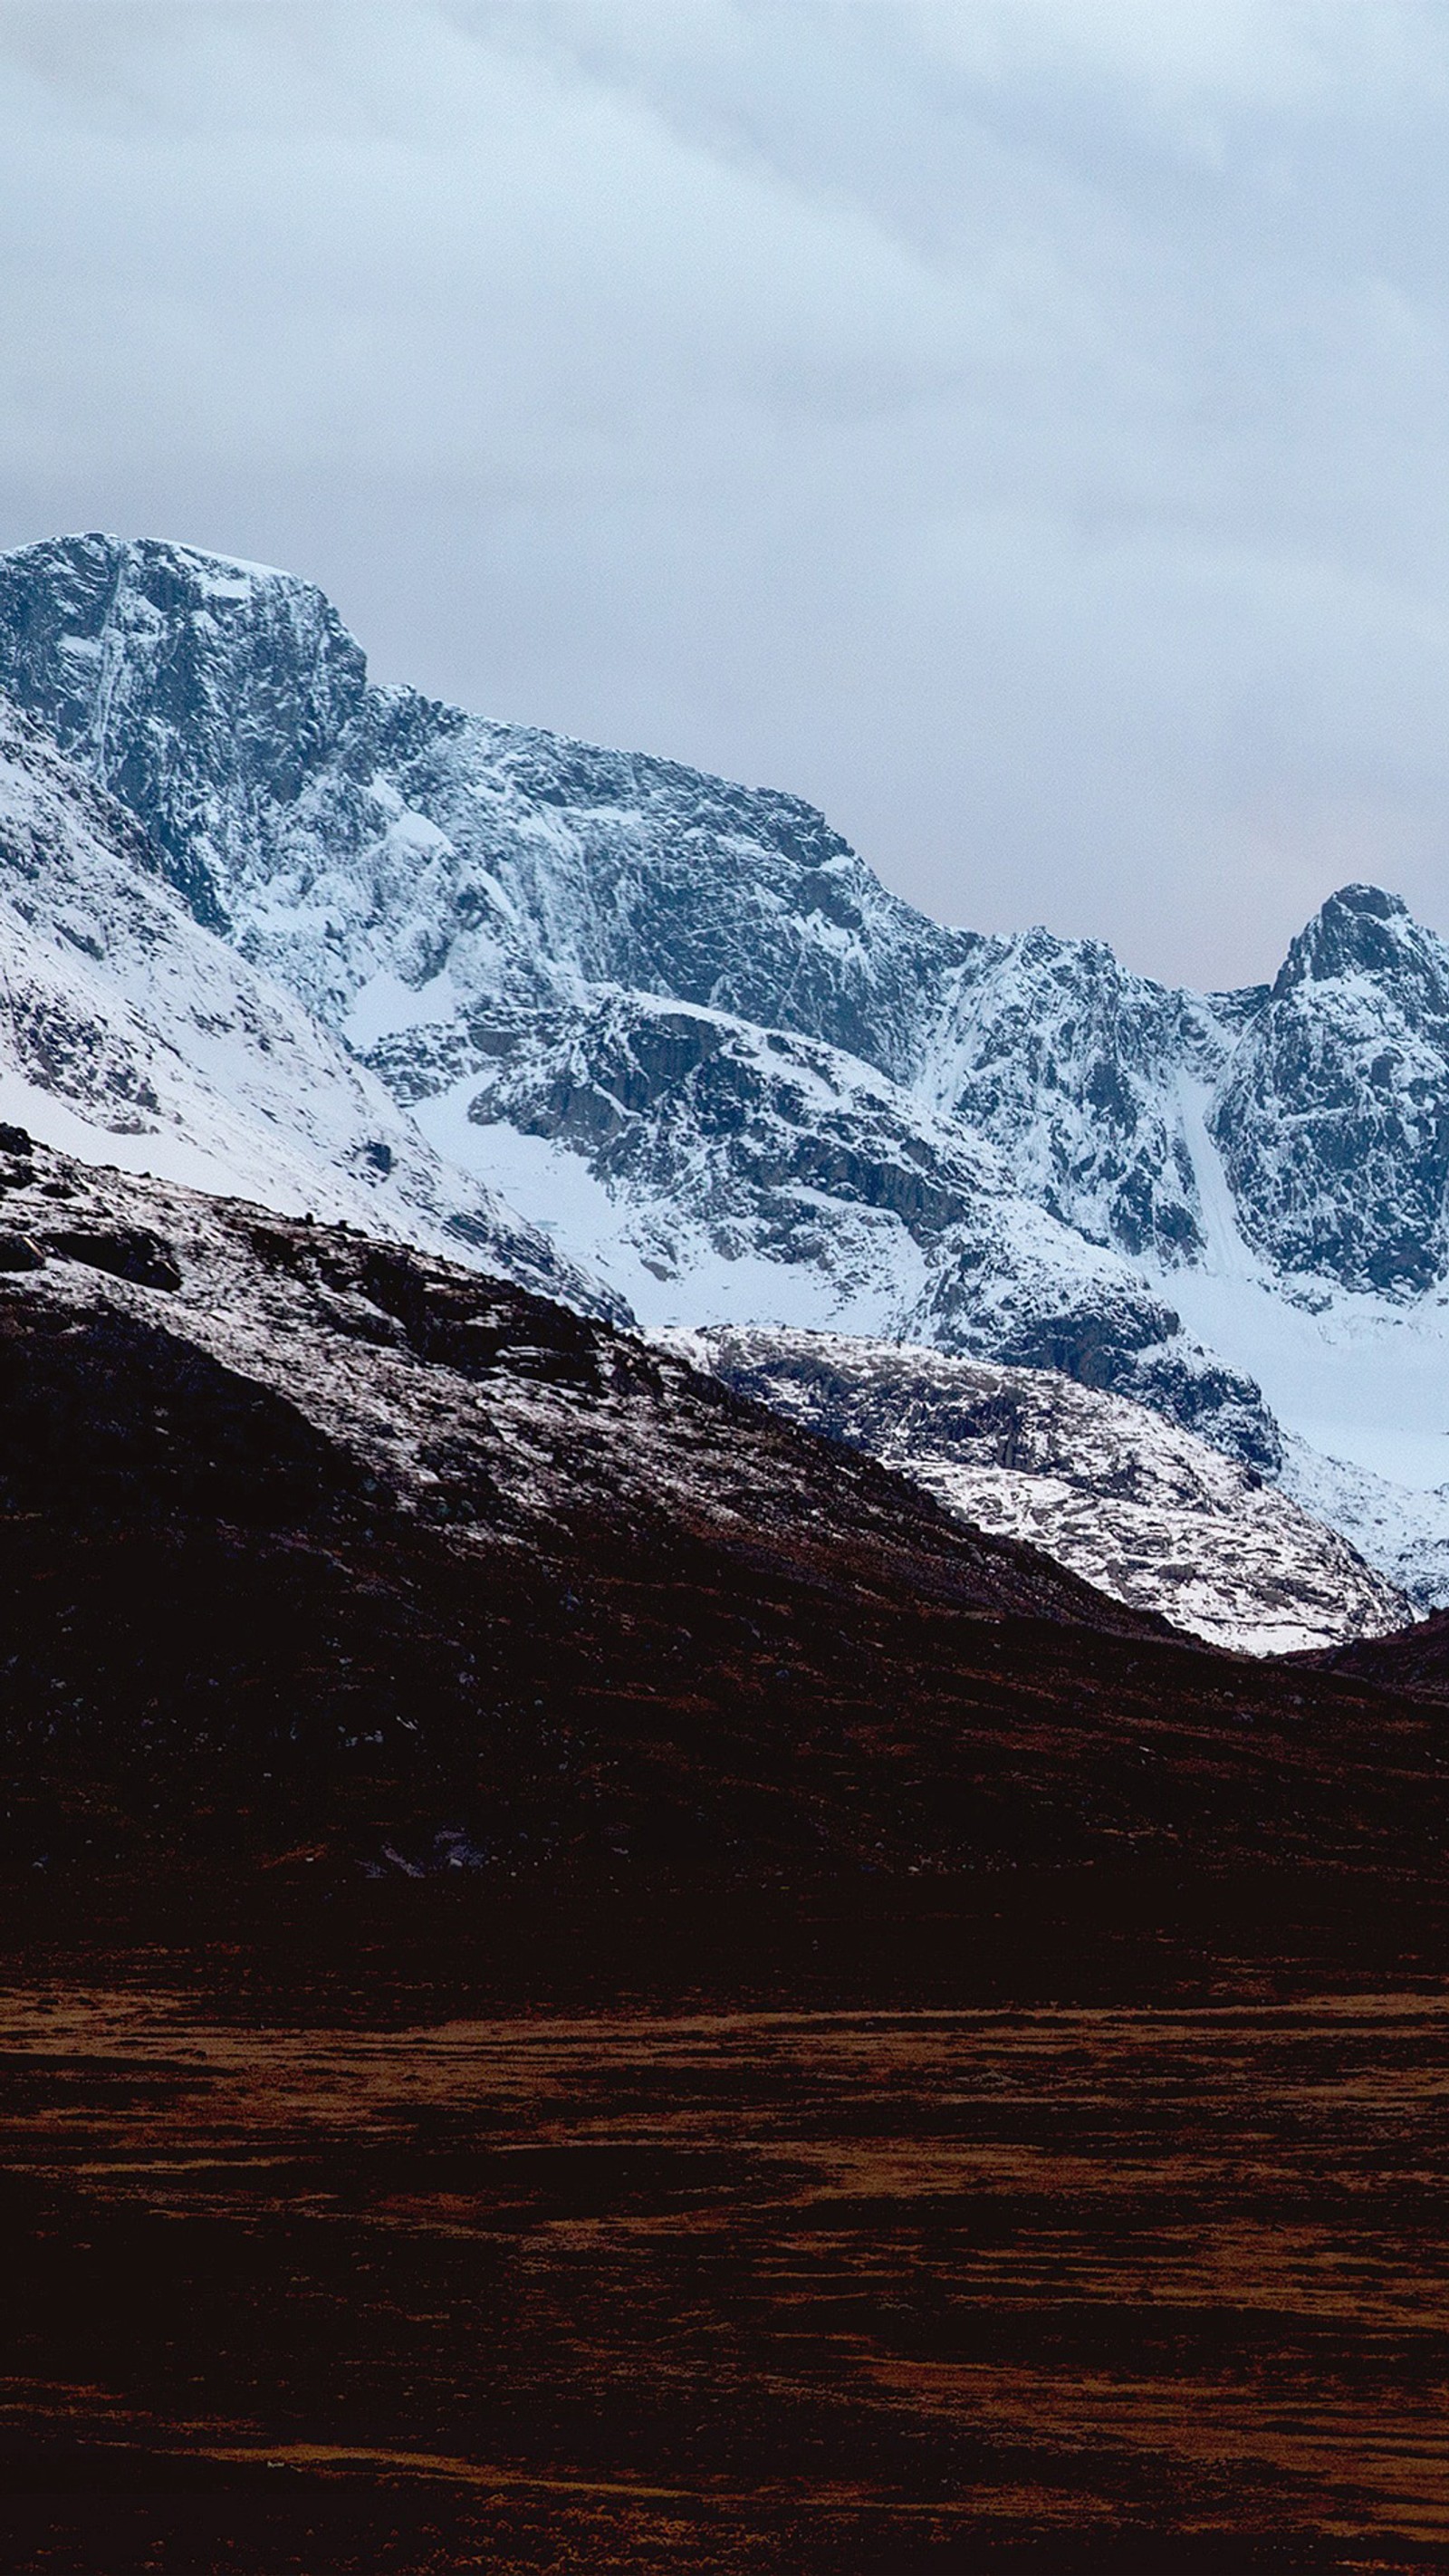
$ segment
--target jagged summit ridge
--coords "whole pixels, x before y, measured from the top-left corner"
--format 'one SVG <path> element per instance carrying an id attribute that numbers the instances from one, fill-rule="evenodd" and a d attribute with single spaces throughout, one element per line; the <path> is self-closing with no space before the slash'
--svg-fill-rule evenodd
<path id="1" fill-rule="evenodd" d="M 362 650 L 319 589 L 295 577 L 154 540 L 86 536 L 50 541 L 0 559 L 0 685 L 143 820 L 192 907 L 361 1046 L 383 1016 L 394 1074 L 411 1026 L 428 1067 L 487 1072 L 538 1009 L 568 1009 L 580 984 L 638 990 L 818 1040 L 860 1059 L 1001 1148 L 1023 1192 L 1091 1240 L 1168 1267 L 1203 1255 L 1201 1187 L 1179 1085 L 1203 1086 L 1246 1236 L 1275 1261 L 1393 1290 L 1444 1275 L 1446 1249 L 1433 1230 L 1443 1181 L 1416 1107 L 1426 1080 L 1444 1076 L 1445 950 L 1388 895 L 1348 887 L 1300 935 L 1270 995 L 1199 997 L 1128 974 L 1107 948 L 1034 930 L 1009 940 L 944 929 L 889 893 L 819 813 L 794 796 L 739 787 L 671 762 L 492 723 L 401 689 L 371 687 Z M 1315 1011 L 1350 976 L 1364 977 L 1373 1004 L 1417 1026 L 1421 1057 L 1406 1067 L 1400 1131 L 1381 1133 L 1386 1183 L 1411 1202 L 1397 1225 L 1384 1196 L 1366 1225 L 1307 1229 L 1290 1212 L 1302 1195 L 1262 1106 L 1278 1085 L 1295 1126 L 1291 1162 L 1322 1200 L 1343 1171 L 1342 1127 L 1292 1025 L 1294 992 L 1312 987 Z"/>
<path id="2" fill-rule="evenodd" d="M 793 795 L 742 788 L 669 762 L 488 722 L 401 688 L 371 688 L 362 651 L 322 593 L 304 582 L 158 542 L 91 537 L 56 540 L 0 559 L 0 685 L 147 821 L 194 901 L 223 910 L 239 943 L 335 1019 L 378 971 L 420 988 L 447 974 L 458 1004 L 519 1005 L 564 993 L 570 979 L 620 982 L 800 1029 L 904 1073 L 914 1060 L 922 998 L 969 943 L 891 897 L 818 812 Z M 330 957 L 306 962 L 305 946 L 321 938 Z"/>

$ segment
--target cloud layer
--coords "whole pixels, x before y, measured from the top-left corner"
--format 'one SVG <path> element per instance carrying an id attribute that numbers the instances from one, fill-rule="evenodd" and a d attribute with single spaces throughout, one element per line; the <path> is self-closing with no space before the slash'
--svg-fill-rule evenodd
<path id="1" fill-rule="evenodd" d="M 1449 930 L 1449 195 L 1441 181 L 1449 34 L 1438 0 L 1218 0 L 1210 11 L 1135 0 L 605 0 L 0 0 L 0 543 L 81 525 L 177 535 L 309 572 L 337 597 L 379 670 L 497 713 L 674 754 L 815 797 L 898 887 L 947 918 L 1100 934 L 1150 971 L 1208 982 L 1261 976 L 1310 906 L 1346 876 L 1378 878 Z"/>

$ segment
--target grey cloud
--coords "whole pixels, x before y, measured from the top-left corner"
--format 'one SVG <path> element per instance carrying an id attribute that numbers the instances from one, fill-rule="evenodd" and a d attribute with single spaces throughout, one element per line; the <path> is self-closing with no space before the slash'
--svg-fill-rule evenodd
<path id="1" fill-rule="evenodd" d="M 952 918 L 1100 933 L 1151 970 L 1216 981 L 1263 974 L 1306 909 L 1344 875 L 1379 876 L 1449 929 L 1449 476 L 1449 205 L 1440 178 L 1449 45 L 1439 8 L 1324 0 L 1230 0 L 1196 13 L 1145 0 L 860 0 L 472 0 L 378 7 L 367 0 L 0 0 L 0 542 L 80 523 L 172 533 L 309 572 L 335 594 L 382 670 L 498 713 L 653 748 L 813 795 L 900 888 Z"/>

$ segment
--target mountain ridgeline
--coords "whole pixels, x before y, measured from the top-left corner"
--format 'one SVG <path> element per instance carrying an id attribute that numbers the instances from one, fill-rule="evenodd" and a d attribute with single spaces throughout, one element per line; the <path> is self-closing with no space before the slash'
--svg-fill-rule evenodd
<path id="1" fill-rule="evenodd" d="M 792 796 L 734 786 L 665 760 L 596 749 L 369 683 L 363 653 L 322 593 L 297 578 L 158 542 L 87 536 L 42 543 L 0 559 L 0 688 L 143 832 L 149 867 L 181 897 L 195 930 L 290 997 L 407 1124 L 440 1222 L 437 1166 L 517 1208 L 537 1285 L 552 1258 L 565 1293 L 652 1325 L 761 1323 L 859 1333 L 981 1360 L 1052 1368 L 1147 1404 L 1269 1476 L 1282 1468 L 1280 1432 L 1251 1375 L 1182 1328 L 1174 1298 L 1231 1233 L 1235 1257 L 1291 1297 L 1354 1295 L 1408 1305 L 1449 1278 L 1449 948 L 1376 888 L 1345 887 L 1303 932 L 1273 986 L 1202 996 L 1131 976 L 1102 944 L 945 929 L 891 894 L 819 814 Z M 488 1197 L 479 1234 L 507 1232 Z"/>

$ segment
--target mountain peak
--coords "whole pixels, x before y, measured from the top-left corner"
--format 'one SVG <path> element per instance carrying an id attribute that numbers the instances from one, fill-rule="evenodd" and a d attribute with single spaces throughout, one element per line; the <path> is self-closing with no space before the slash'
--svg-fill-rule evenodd
<path id="1" fill-rule="evenodd" d="M 54 580 L 69 568 L 77 579 L 92 577 L 143 584 L 169 574 L 188 587 L 239 597 L 270 587 L 309 594 L 322 601 L 324 594 L 311 582 L 284 569 L 171 539 L 149 536 L 125 537 L 114 531 L 90 530 L 64 534 L 12 550 L 0 558 L 5 569 Z"/>
<path id="2" fill-rule="evenodd" d="M 1404 899 L 1384 889 L 1363 882 L 1351 882 L 1330 896 L 1321 910 L 1339 909 L 1384 919 L 1409 913 Z"/>
<path id="3" fill-rule="evenodd" d="M 1425 935 L 1400 896 L 1369 884 L 1351 883 L 1332 893 L 1292 943 L 1274 988 L 1275 999 L 1304 983 L 1325 982 L 1353 974 L 1376 976 L 1400 974 L 1409 951 L 1421 948 Z"/>
<path id="4" fill-rule="evenodd" d="M 366 694 L 366 656 L 321 590 L 298 577 L 167 541 L 92 533 L 45 541 L 0 557 L 0 689 L 40 721 L 62 750 L 143 819 L 165 856 L 169 876 L 205 928 L 228 929 L 224 858 L 215 831 L 223 807 L 246 811 L 273 797 L 294 800 L 306 779 L 331 752 Z"/>

